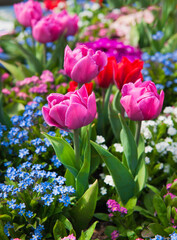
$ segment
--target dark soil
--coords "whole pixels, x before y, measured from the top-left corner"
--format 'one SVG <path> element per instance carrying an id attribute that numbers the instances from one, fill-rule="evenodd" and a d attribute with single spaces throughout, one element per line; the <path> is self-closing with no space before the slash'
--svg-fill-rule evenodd
<path id="1" fill-rule="evenodd" d="M 92 240 L 98 239 L 101 240 L 107 239 L 108 240 L 108 238 L 104 233 L 105 229 L 108 224 L 104 222 L 100 222 L 102 223 L 98 223 L 96 228 L 92 237 Z"/>

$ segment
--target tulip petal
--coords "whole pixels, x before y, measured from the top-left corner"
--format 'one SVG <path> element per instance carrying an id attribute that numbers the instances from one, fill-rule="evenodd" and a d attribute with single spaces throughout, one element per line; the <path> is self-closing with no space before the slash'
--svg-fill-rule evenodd
<path id="1" fill-rule="evenodd" d="M 49 114 L 52 119 L 56 119 L 55 120 L 59 126 L 60 125 L 63 128 L 67 127 L 65 125 L 65 114 L 67 110 L 68 106 L 64 104 L 64 102 L 61 103 L 56 105 L 51 108 Z"/>
<path id="2" fill-rule="evenodd" d="M 84 122 L 84 125 L 87 125 L 91 123 L 95 118 L 97 112 L 96 107 L 96 101 L 94 92 L 91 92 L 93 93 L 89 96 L 87 106 L 88 111 L 87 112 L 87 116 Z"/>
<path id="3" fill-rule="evenodd" d="M 86 106 L 87 106 L 88 93 L 85 85 L 83 85 L 77 92 L 78 96 L 79 96 L 82 103 Z"/>
<path id="4" fill-rule="evenodd" d="M 42 112 L 45 122 L 50 126 L 55 126 L 59 128 L 62 128 L 55 120 L 51 118 L 49 114 L 50 110 L 50 109 L 44 106 L 42 108 Z"/>
<path id="5" fill-rule="evenodd" d="M 77 129 L 82 127 L 83 125 L 84 127 L 84 122 L 87 116 L 87 110 L 83 105 L 75 103 L 71 103 L 73 104 L 67 109 L 65 117 L 65 126 L 67 126 L 67 128 L 72 129 Z"/>
<path id="6" fill-rule="evenodd" d="M 143 120 L 143 115 L 140 108 L 139 107 L 134 97 L 129 95 L 122 97 L 120 101 L 120 102 L 124 108 L 128 116 L 131 120 L 139 121 Z"/>
<path id="7" fill-rule="evenodd" d="M 98 67 L 95 62 L 91 56 L 87 55 L 78 61 L 75 65 L 72 70 L 71 75 L 72 80 L 76 81 L 76 82 L 84 84 L 90 81 L 98 75 Z"/>
<path id="8" fill-rule="evenodd" d="M 159 99 L 154 96 L 152 97 L 150 97 L 142 99 L 139 103 L 139 106 L 141 110 L 144 117 L 143 118 L 144 120 L 148 120 L 153 119 L 156 115 L 159 108 L 160 103 Z"/>
<path id="9" fill-rule="evenodd" d="M 93 56 L 94 62 L 95 60 L 97 67 L 98 65 L 98 71 L 104 70 L 103 69 L 105 65 L 106 67 L 107 63 L 107 57 L 105 53 L 99 50 L 97 51 L 96 52 Z"/>

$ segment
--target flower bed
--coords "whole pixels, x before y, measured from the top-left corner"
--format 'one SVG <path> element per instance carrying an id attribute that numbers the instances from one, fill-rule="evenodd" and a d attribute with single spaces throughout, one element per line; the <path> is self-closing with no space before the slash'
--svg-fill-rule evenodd
<path id="1" fill-rule="evenodd" d="M 46 1 L 42 4 L 34 0 L 14 4 L 16 18 L 13 31 L 0 35 L 0 71 L 1 75 L 0 116 L 0 181 L 0 239 L 27 240 L 41 239 L 48 240 L 76 239 L 80 240 L 99 239 L 137 239 L 169 239 L 173 240 L 177 238 L 177 108 L 176 104 L 177 60 L 176 31 L 174 21 L 177 17 L 177 13 L 175 0 L 170 2 L 161 0 L 153 1 L 150 7 L 148 0 L 141 3 L 125 0 L 123 4 L 113 0 L 93 2 L 78 1 Z"/>

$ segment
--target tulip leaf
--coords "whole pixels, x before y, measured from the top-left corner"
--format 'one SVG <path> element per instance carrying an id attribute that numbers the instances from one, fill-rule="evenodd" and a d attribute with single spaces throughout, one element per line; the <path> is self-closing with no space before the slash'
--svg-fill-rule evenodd
<path id="1" fill-rule="evenodd" d="M 23 80 L 25 77 L 25 76 L 19 69 L 19 67 L 18 67 L 13 64 L 8 63 L 1 60 L 0 59 L 0 63 L 12 74 L 15 79 L 19 80 Z"/>
<path id="2" fill-rule="evenodd" d="M 66 180 L 66 182 L 65 182 L 67 186 L 73 186 L 75 189 L 75 179 L 73 174 L 72 174 L 67 168 L 64 176 Z"/>
<path id="3" fill-rule="evenodd" d="M 93 223 L 88 230 L 84 232 L 82 231 L 80 238 L 77 240 L 90 240 L 94 232 L 96 225 L 98 222 L 99 221 L 97 221 Z"/>
<path id="4" fill-rule="evenodd" d="M 42 133 L 51 143 L 55 151 L 56 155 L 63 165 L 76 177 L 78 173 L 78 171 L 76 167 L 74 151 L 72 147 L 64 140 L 60 138 L 51 136 L 45 133 Z"/>
<path id="5" fill-rule="evenodd" d="M 71 218 L 72 216 L 74 228 L 78 234 L 80 233 L 82 229 L 85 229 L 92 218 L 93 217 L 96 206 L 98 191 L 98 181 L 96 180 L 92 185 L 84 194 L 73 207 L 70 212 Z"/>
<path id="6" fill-rule="evenodd" d="M 114 181 L 116 189 L 120 197 L 123 204 L 126 204 L 130 198 L 134 196 L 135 184 L 133 177 L 126 167 L 123 165 L 121 161 L 109 152 L 102 147 L 95 143 L 91 141 L 91 143 L 100 155 L 104 162 L 105 162 L 108 169 Z"/>
<path id="7" fill-rule="evenodd" d="M 111 126 L 113 132 L 115 137 L 118 142 L 120 141 L 120 132 L 122 128 L 120 120 L 118 116 L 118 113 L 112 109 L 111 105 L 109 105 L 108 110 L 108 116 Z"/>
<path id="8" fill-rule="evenodd" d="M 136 170 L 137 175 L 135 176 L 135 180 L 137 184 L 137 193 L 141 191 L 144 187 L 146 183 L 147 179 L 147 171 L 145 162 L 145 158 L 144 160 L 145 156 L 144 153 L 142 153 L 139 159 L 138 164 Z"/>
<path id="9" fill-rule="evenodd" d="M 23 47 L 23 46 L 16 42 L 16 45 L 19 50 L 23 56 L 24 56 L 27 61 L 29 65 L 31 70 L 37 73 L 41 74 L 43 69 L 42 66 L 42 64 L 40 62 L 31 51 Z"/>
<path id="10" fill-rule="evenodd" d="M 118 89 L 113 99 L 113 103 L 112 104 L 113 106 L 113 110 L 117 112 L 117 113 L 121 113 L 121 109 L 122 107 L 120 103 L 121 93 Z"/>
<path id="11" fill-rule="evenodd" d="M 167 227 L 169 223 L 168 224 L 167 213 L 167 209 L 165 204 L 163 200 L 160 195 L 156 194 L 155 196 L 154 194 L 153 203 L 154 207 L 160 220 L 163 225 L 163 226 Z"/>
<path id="12" fill-rule="evenodd" d="M 57 220 L 54 226 L 53 231 L 54 239 L 57 240 L 58 240 L 59 237 L 63 237 L 67 235 L 67 233 L 64 225 L 63 222 L 62 222 L 58 220 Z"/>
<path id="13" fill-rule="evenodd" d="M 78 197 L 81 197 L 84 193 L 88 187 L 88 180 L 90 172 L 90 161 L 91 149 L 89 139 L 90 141 L 89 134 L 87 131 L 87 139 L 85 147 L 84 160 L 81 168 L 76 179 L 76 192 Z"/>
<path id="14" fill-rule="evenodd" d="M 131 131 L 130 130 L 127 125 L 125 121 L 119 113 L 120 120 L 122 125 L 122 129 L 120 135 L 121 142 L 123 146 L 124 152 L 127 162 L 127 164 L 130 170 L 135 177 L 135 174 L 138 162 L 137 151 L 137 146 Z"/>

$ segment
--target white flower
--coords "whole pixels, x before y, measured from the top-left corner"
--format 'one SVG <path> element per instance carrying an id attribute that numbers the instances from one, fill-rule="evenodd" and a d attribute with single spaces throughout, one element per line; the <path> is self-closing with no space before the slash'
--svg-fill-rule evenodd
<path id="1" fill-rule="evenodd" d="M 164 122 L 168 127 L 169 125 L 169 127 L 174 125 L 173 121 L 172 120 L 171 116 L 167 116 L 169 117 L 165 118 Z"/>
<path id="2" fill-rule="evenodd" d="M 102 163 L 102 167 L 105 167 L 107 165 L 104 163 Z"/>
<path id="3" fill-rule="evenodd" d="M 80 18 L 85 17 L 92 18 L 93 16 L 93 12 L 89 11 L 90 10 L 87 10 L 80 12 L 79 15 Z"/>
<path id="4" fill-rule="evenodd" d="M 167 148 L 169 147 L 169 143 L 165 142 L 159 142 L 161 143 L 157 143 L 155 146 L 157 150 L 157 152 L 161 153 L 163 155 L 167 153 Z"/>
<path id="5" fill-rule="evenodd" d="M 151 139 L 152 137 L 152 135 L 149 129 L 147 128 L 145 128 L 143 132 L 144 137 L 147 139 Z"/>
<path id="6" fill-rule="evenodd" d="M 123 148 L 121 144 L 119 143 L 115 143 L 114 145 L 116 153 L 117 152 L 123 153 L 121 152 L 123 152 Z"/>
<path id="7" fill-rule="evenodd" d="M 102 178 L 100 179 L 104 179 L 105 178 L 105 174 L 104 173 L 100 173 L 99 176 Z"/>
<path id="8" fill-rule="evenodd" d="M 149 157 L 145 157 L 145 163 L 148 164 L 150 163 L 150 161 Z"/>
<path id="9" fill-rule="evenodd" d="M 105 187 L 101 187 L 100 190 L 101 195 L 106 195 L 107 193 L 107 189 Z"/>
<path id="10" fill-rule="evenodd" d="M 150 146 L 146 146 L 145 149 L 145 153 L 152 152 L 153 148 Z"/>
<path id="11" fill-rule="evenodd" d="M 163 169 L 164 165 L 163 163 L 160 163 L 159 168 L 160 170 Z"/>
<path id="12" fill-rule="evenodd" d="M 105 16 L 103 13 L 99 13 L 97 17 L 98 17 L 98 19 L 102 20 L 103 18 L 104 20 Z"/>
<path id="13" fill-rule="evenodd" d="M 96 143 L 99 144 L 101 144 L 105 142 L 105 138 L 102 136 L 97 135 L 96 139 Z"/>
<path id="14" fill-rule="evenodd" d="M 176 135 L 177 131 L 174 127 L 169 127 L 167 131 L 167 135 L 168 134 L 172 136 Z"/>
<path id="15" fill-rule="evenodd" d="M 169 106 L 167 108 L 166 106 L 163 112 L 167 114 L 173 113 L 174 109 L 173 107 Z"/>
<path id="16" fill-rule="evenodd" d="M 111 186 L 115 186 L 115 184 L 114 183 L 111 175 L 106 175 L 105 179 L 104 180 L 105 183 Z"/>
<path id="17" fill-rule="evenodd" d="M 168 143 L 172 143 L 173 142 L 172 138 L 168 137 L 167 138 L 166 137 L 164 141 Z"/>
<path id="18" fill-rule="evenodd" d="M 108 147 L 104 144 L 100 145 L 105 149 L 108 150 Z"/>
<path id="19" fill-rule="evenodd" d="M 169 173 L 170 171 L 170 165 L 165 165 L 164 168 L 164 173 Z"/>

